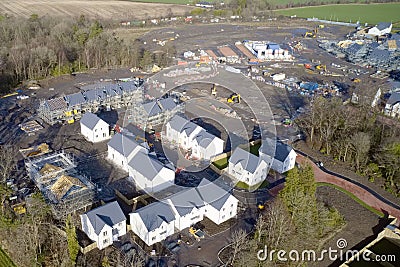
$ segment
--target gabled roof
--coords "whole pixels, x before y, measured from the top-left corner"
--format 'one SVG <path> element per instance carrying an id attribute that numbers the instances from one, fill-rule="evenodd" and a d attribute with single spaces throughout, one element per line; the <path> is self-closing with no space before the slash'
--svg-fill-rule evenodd
<path id="1" fill-rule="evenodd" d="M 59 178 L 58 178 L 56 182 L 50 187 L 50 191 L 53 193 L 57 200 L 60 200 L 70 193 L 75 190 L 85 189 L 87 187 L 77 178 L 65 175 L 63 175 Z"/>
<path id="2" fill-rule="evenodd" d="M 172 98 L 165 98 L 163 99 L 158 99 L 148 103 L 143 104 L 143 107 L 148 116 L 154 116 L 167 110 L 173 110 L 177 105 Z"/>
<path id="3" fill-rule="evenodd" d="M 191 136 L 189 135 L 196 130 L 199 126 L 196 124 L 178 115 L 175 115 L 168 123 L 170 124 L 171 128 L 175 130 L 176 131 L 181 132 L 179 133 L 185 132 L 187 136 Z"/>
<path id="4" fill-rule="evenodd" d="M 229 160 L 229 162 L 235 165 L 239 164 L 243 167 L 242 168 L 251 173 L 255 172 L 259 164 L 260 159 L 256 156 L 255 155 L 244 150 L 238 147 L 234 150 L 234 151 Z"/>
<path id="5" fill-rule="evenodd" d="M 109 146 L 124 156 L 127 157 L 139 146 L 140 149 L 146 149 L 142 147 L 137 143 L 127 136 L 120 133 L 116 133 L 111 139 L 108 143 L 108 147 Z"/>
<path id="6" fill-rule="evenodd" d="M 172 117 L 168 123 L 173 130 L 180 132 L 181 130 L 188 121 L 188 120 L 178 115 L 176 115 Z"/>
<path id="7" fill-rule="evenodd" d="M 106 224 L 111 227 L 117 224 L 126 220 L 125 216 L 118 203 L 115 201 L 92 210 L 86 213 L 89 220 L 94 229 L 95 232 L 98 236 Z"/>
<path id="8" fill-rule="evenodd" d="M 80 121 L 81 124 L 85 126 L 91 130 L 93 130 L 97 124 L 101 121 L 105 122 L 96 115 L 92 113 L 88 112 L 86 112 L 82 117 Z"/>
<path id="9" fill-rule="evenodd" d="M 290 146 L 283 143 L 274 139 L 268 138 L 266 138 L 266 139 L 262 141 L 262 144 L 259 150 L 261 152 L 274 158 L 275 159 L 281 161 L 279 162 L 284 162 L 287 157 L 292 150 Z"/>
<path id="10" fill-rule="evenodd" d="M 176 219 L 173 212 L 171 208 L 167 203 L 161 202 L 155 202 L 137 210 L 133 213 L 137 213 L 141 218 L 144 224 L 149 232 L 154 230 L 160 227 L 163 222 L 169 223 Z"/>
<path id="11" fill-rule="evenodd" d="M 388 22 L 380 22 L 380 24 L 379 22 L 377 26 L 376 26 L 378 30 L 382 31 L 383 30 L 391 27 L 392 25 L 392 23 Z"/>
<path id="12" fill-rule="evenodd" d="M 196 188 L 197 191 L 205 202 L 214 207 L 215 209 L 220 210 L 224 205 L 228 199 L 231 195 L 231 194 L 220 187 L 214 183 L 204 178 Z"/>
<path id="13" fill-rule="evenodd" d="M 153 180 L 160 172 L 164 167 L 159 161 L 150 155 L 146 152 L 142 151 L 139 151 L 130 161 L 128 164 L 130 166 L 149 180 Z"/>
<path id="14" fill-rule="evenodd" d="M 382 50 L 378 48 L 377 48 L 373 50 L 369 56 L 370 59 L 374 59 L 378 61 L 388 61 L 390 58 L 390 52 L 387 50 Z"/>
<path id="15" fill-rule="evenodd" d="M 347 51 L 350 54 L 355 54 L 362 49 L 363 46 L 359 44 L 355 43 L 351 45 L 347 48 L 346 52 Z"/>
<path id="16" fill-rule="evenodd" d="M 200 146 L 206 149 L 211 143 L 217 137 L 211 134 L 204 130 L 202 130 L 192 139 L 196 140 L 196 141 L 199 145 Z"/>
<path id="17" fill-rule="evenodd" d="M 86 102 L 86 101 L 82 93 L 80 92 L 78 93 L 76 93 L 65 96 L 65 99 L 68 104 L 69 107 L 81 104 Z"/>
<path id="18" fill-rule="evenodd" d="M 184 190 L 183 190 L 171 196 L 169 199 L 172 203 L 180 216 L 184 216 L 188 214 L 195 208 L 200 208 L 204 206 L 204 202 L 195 188 L 189 188 Z"/>
<path id="19" fill-rule="evenodd" d="M 45 105 L 49 108 L 50 111 L 61 110 L 66 109 L 67 107 L 67 103 L 63 97 L 57 97 L 59 98 L 50 99 L 45 101 Z"/>
<path id="20" fill-rule="evenodd" d="M 395 92 L 391 94 L 387 102 L 387 104 L 392 105 L 396 104 L 396 103 L 400 102 L 400 92 Z"/>

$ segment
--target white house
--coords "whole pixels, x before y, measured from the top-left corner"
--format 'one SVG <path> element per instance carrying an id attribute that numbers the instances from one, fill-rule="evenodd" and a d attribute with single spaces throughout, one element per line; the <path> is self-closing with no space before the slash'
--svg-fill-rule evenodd
<path id="1" fill-rule="evenodd" d="M 283 143 L 274 139 L 267 138 L 263 140 L 259 152 L 260 158 L 270 165 L 272 169 L 280 173 L 286 172 L 293 168 L 294 168 L 297 154 L 295 152 L 290 146 Z"/>
<path id="2" fill-rule="evenodd" d="M 129 162 L 137 152 L 142 151 L 146 153 L 147 149 L 137 143 L 133 140 L 127 136 L 119 133 L 116 133 L 111 139 L 108 143 L 108 153 L 107 158 L 127 172 L 129 171 L 128 166 Z"/>
<path id="3" fill-rule="evenodd" d="M 160 191 L 174 184 L 175 175 L 175 171 L 171 169 L 166 167 L 152 155 L 147 153 L 147 151 L 140 151 L 131 158 L 128 164 L 128 168 L 129 174 L 132 178 L 137 186 L 147 192 L 155 192 Z"/>
<path id="4" fill-rule="evenodd" d="M 141 208 L 134 212 L 129 214 L 130 218 L 130 223 L 132 231 L 142 240 L 149 246 L 164 240 L 168 237 L 174 234 L 174 228 L 175 216 L 169 204 L 162 202 L 156 202 Z"/>
<path id="5" fill-rule="evenodd" d="M 262 160 L 258 157 L 238 147 L 234 151 L 229 160 L 228 169 L 229 174 L 234 177 L 238 180 L 247 184 L 250 186 L 260 184 L 266 179 L 269 169 L 269 165 L 266 161 Z"/>
<path id="6" fill-rule="evenodd" d="M 393 92 L 386 103 L 385 110 L 385 114 L 389 116 L 396 117 L 400 117 L 400 92 Z"/>
<path id="7" fill-rule="evenodd" d="M 81 219 L 82 229 L 90 239 L 96 242 L 97 246 L 100 250 L 110 245 L 120 237 L 126 234 L 126 218 L 120 207 L 116 201 L 112 202 L 92 210 L 82 215 L 80 215 Z"/>
<path id="8" fill-rule="evenodd" d="M 150 245 L 164 240 L 169 236 L 174 235 L 175 228 L 180 231 L 191 226 L 204 219 L 204 215 L 218 225 L 236 216 L 237 214 L 238 200 L 229 193 L 215 184 L 203 178 L 198 187 L 185 189 L 167 198 L 139 209 L 134 212 L 130 213 L 130 222 L 132 231 L 148 245 Z"/>
<path id="9" fill-rule="evenodd" d="M 180 116 L 176 115 L 166 124 L 165 130 L 165 134 L 164 136 L 169 142 L 178 144 L 182 148 L 186 150 L 191 150 L 191 156 L 198 159 L 204 159 L 208 160 L 214 156 L 219 154 L 223 152 L 224 142 L 223 140 L 209 133 L 201 127 L 194 123 Z"/>
<path id="10" fill-rule="evenodd" d="M 99 142 L 106 140 L 110 138 L 110 133 L 109 124 L 107 123 L 96 115 L 92 113 L 88 112 L 86 112 L 82 117 L 80 121 L 81 130 L 81 134 L 89 141 L 94 143 Z"/>
<path id="11" fill-rule="evenodd" d="M 218 225 L 236 216 L 237 214 L 237 209 L 239 201 L 231 194 L 207 179 L 203 179 L 200 183 L 196 189 L 205 203 L 204 215 L 212 221 Z"/>
<path id="12" fill-rule="evenodd" d="M 208 160 L 213 157 L 219 154 L 223 153 L 224 144 L 223 140 L 211 134 L 204 130 L 202 130 L 194 136 L 191 142 L 192 144 L 191 149 L 192 147 L 192 157 Z"/>
<path id="13" fill-rule="evenodd" d="M 187 228 L 203 220 L 204 212 L 205 208 L 205 204 L 198 193 L 195 188 L 189 188 L 175 194 L 168 198 L 167 200 L 171 207 L 174 213 L 175 217 L 175 227 L 180 230 Z"/>
<path id="14" fill-rule="evenodd" d="M 391 33 L 392 27 L 392 23 L 388 22 L 380 22 L 380 23 L 368 30 L 368 35 L 377 36 L 379 36 Z"/>

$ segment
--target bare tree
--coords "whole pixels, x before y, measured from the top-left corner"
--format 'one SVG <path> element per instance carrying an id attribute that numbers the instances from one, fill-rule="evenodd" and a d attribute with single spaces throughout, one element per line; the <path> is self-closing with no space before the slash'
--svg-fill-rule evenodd
<path id="1" fill-rule="evenodd" d="M 232 234 L 231 240 L 232 254 L 228 263 L 232 264 L 233 265 L 237 259 L 237 256 L 238 258 L 240 252 L 246 247 L 247 239 L 246 237 L 247 235 L 246 231 L 242 229 L 235 231 Z"/>
<path id="2" fill-rule="evenodd" d="M 16 150 L 14 146 L 8 145 L 4 145 L 0 146 L 0 183 L 5 183 L 7 178 L 9 178 L 10 175 L 15 166 L 15 162 Z"/>

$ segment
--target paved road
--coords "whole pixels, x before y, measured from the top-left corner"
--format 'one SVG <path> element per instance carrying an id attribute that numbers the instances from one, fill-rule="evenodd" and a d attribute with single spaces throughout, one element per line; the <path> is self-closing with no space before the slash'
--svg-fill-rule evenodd
<path id="1" fill-rule="evenodd" d="M 297 162 L 301 164 L 311 164 L 314 171 L 316 182 L 324 182 L 336 185 L 350 192 L 356 196 L 361 200 L 370 206 L 384 213 L 387 213 L 400 219 L 400 206 L 397 204 L 390 201 L 378 193 L 367 186 L 350 178 L 344 176 L 340 174 L 330 171 L 323 167 L 318 167 L 316 164 L 317 161 L 304 153 L 300 151 L 295 151 L 298 153 Z"/>

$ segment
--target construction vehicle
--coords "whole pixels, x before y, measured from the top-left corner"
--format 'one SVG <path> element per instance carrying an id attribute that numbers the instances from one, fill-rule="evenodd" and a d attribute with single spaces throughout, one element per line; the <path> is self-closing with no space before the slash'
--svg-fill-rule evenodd
<path id="1" fill-rule="evenodd" d="M 260 211 L 265 209 L 265 205 L 263 203 L 259 202 L 257 205 L 258 210 L 260 210 Z"/>
<path id="2" fill-rule="evenodd" d="M 199 229 L 195 229 L 194 227 L 190 227 L 189 229 L 189 233 L 194 236 L 197 241 L 201 241 L 199 240 L 205 237 L 203 236 L 205 236 L 203 231 Z"/>
<path id="3" fill-rule="evenodd" d="M 201 67 L 201 65 L 206 65 L 206 66 L 210 65 L 206 62 L 198 62 L 198 64 L 197 62 L 195 66 L 197 67 Z"/>
<path id="4" fill-rule="evenodd" d="M 230 103 L 235 103 L 233 102 L 240 103 L 241 99 L 241 98 L 240 94 L 234 93 L 228 98 L 227 97 L 227 102 Z"/>
<path id="5" fill-rule="evenodd" d="M 211 96 L 212 94 L 215 98 L 217 95 L 216 85 L 214 83 L 211 89 Z"/>
<path id="6" fill-rule="evenodd" d="M 358 78 L 354 78 L 352 81 L 355 83 L 360 83 L 361 81 L 362 80 Z"/>
<path id="7" fill-rule="evenodd" d="M 306 32 L 304 36 L 304 38 L 316 38 L 318 33 L 318 27 L 317 27 L 311 32 Z"/>
<path id="8" fill-rule="evenodd" d="M 322 24 L 319 24 L 321 25 L 318 25 L 318 28 L 324 29 L 322 28 L 326 27 Z"/>
<path id="9" fill-rule="evenodd" d="M 322 70 L 326 72 L 326 65 L 317 65 L 316 68 L 318 70 Z"/>

